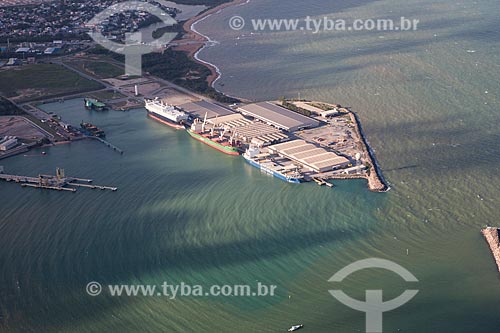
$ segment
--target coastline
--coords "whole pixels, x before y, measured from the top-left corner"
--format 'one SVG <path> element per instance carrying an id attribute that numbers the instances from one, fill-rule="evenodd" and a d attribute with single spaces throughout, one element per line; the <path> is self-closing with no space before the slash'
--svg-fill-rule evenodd
<path id="1" fill-rule="evenodd" d="M 212 40 L 207 36 L 196 30 L 195 25 L 213 15 L 219 13 L 226 8 L 233 6 L 248 4 L 250 0 L 233 0 L 233 1 L 225 3 L 210 9 L 186 21 L 183 25 L 183 29 L 185 32 L 181 40 L 189 43 L 174 47 L 174 50 L 186 52 L 189 58 L 196 62 L 205 66 L 210 70 L 211 74 L 207 79 L 208 84 L 215 89 L 215 83 L 222 75 L 220 69 L 215 65 L 199 58 L 199 53 L 206 47 L 217 42 Z"/>
<path id="2" fill-rule="evenodd" d="M 342 107 L 339 109 L 348 114 L 352 123 L 355 125 L 354 130 L 359 138 L 359 142 L 362 146 L 363 153 L 367 155 L 367 163 L 369 166 L 369 171 L 365 174 L 332 174 L 325 177 L 316 177 L 325 180 L 338 180 L 361 179 L 365 179 L 367 182 L 367 186 L 370 191 L 382 193 L 390 191 L 390 187 L 383 176 L 382 171 L 375 157 L 374 151 L 370 146 L 362 128 L 361 122 L 357 114 L 353 111 L 346 107 Z M 317 101 L 313 101 L 316 103 L 323 103 L 328 104 L 328 103 Z M 334 104 L 329 104 L 333 107 L 334 107 Z M 348 158 L 348 156 L 342 155 Z"/>
<path id="3" fill-rule="evenodd" d="M 356 130 L 358 134 L 362 141 L 364 147 L 369 158 L 369 162 L 371 166 L 370 173 L 368 177 L 364 177 L 367 179 L 369 189 L 374 192 L 388 192 L 390 189 L 384 177 L 383 177 L 381 169 L 376 159 L 375 154 L 373 150 L 369 144 L 363 130 L 360 119 L 356 113 L 350 110 L 348 110 L 352 120 L 356 125 Z"/>
<path id="4" fill-rule="evenodd" d="M 488 244 L 492 253 L 494 259 L 496 263 L 498 271 L 500 272 L 500 248 L 499 229 L 497 228 L 491 227 L 487 227 L 483 229 L 482 228 L 481 232 Z"/>

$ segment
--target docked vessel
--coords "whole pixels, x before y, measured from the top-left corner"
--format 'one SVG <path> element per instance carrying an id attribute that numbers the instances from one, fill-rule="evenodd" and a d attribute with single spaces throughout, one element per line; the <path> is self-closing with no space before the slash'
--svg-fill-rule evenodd
<path id="1" fill-rule="evenodd" d="M 84 99 L 85 107 L 88 110 L 102 111 L 106 111 L 108 109 L 106 105 L 107 104 L 102 103 L 95 99 L 86 98 Z"/>
<path id="2" fill-rule="evenodd" d="M 83 122 L 80 124 L 80 128 L 81 126 L 83 132 L 87 135 L 101 138 L 105 137 L 105 132 L 96 126 L 90 123 L 84 122 Z"/>
<path id="3" fill-rule="evenodd" d="M 189 135 L 195 139 L 206 144 L 211 147 L 219 151 L 229 155 L 240 155 L 240 153 L 237 145 L 232 138 L 228 138 L 224 135 L 226 134 L 224 130 L 212 128 L 209 130 L 206 129 L 206 119 L 202 122 L 197 119 L 193 122 L 191 127 L 188 131 Z"/>
<path id="4" fill-rule="evenodd" d="M 158 121 L 164 124 L 177 129 L 184 129 L 184 123 L 189 119 L 189 115 L 173 106 L 165 103 L 156 97 L 154 100 L 149 100 L 145 99 L 145 107 L 147 110 L 149 117 Z"/>
<path id="5" fill-rule="evenodd" d="M 296 184 L 301 183 L 304 177 L 298 170 L 298 167 L 294 165 L 284 166 L 279 165 L 274 162 L 268 158 L 270 154 L 261 154 L 260 148 L 254 146 L 250 146 L 247 150 L 243 156 L 248 163 L 264 172 L 287 182 Z"/>

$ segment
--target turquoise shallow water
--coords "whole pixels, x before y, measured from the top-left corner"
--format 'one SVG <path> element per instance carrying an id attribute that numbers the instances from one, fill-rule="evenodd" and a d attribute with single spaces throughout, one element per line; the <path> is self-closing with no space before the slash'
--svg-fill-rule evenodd
<path id="1" fill-rule="evenodd" d="M 80 99 L 43 106 L 70 122 L 91 121 L 106 130 L 109 140 L 127 152 L 122 156 L 95 142 L 82 142 L 47 149 L 47 156 L 18 156 L 1 162 L 7 170 L 17 174 L 53 173 L 56 166 L 64 167 L 69 175 L 94 179 L 96 183 L 119 186 L 117 193 L 80 190 L 75 194 L 33 190 L 6 183 L 0 184 L 0 332 L 201 332 L 279 332 L 296 323 L 304 323 L 308 332 L 348 332 L 364 330 L 364 315 L 344 307 L 327 293 L 337 285 L 326 282 L 336 271 L 355 260 L 373 257 L 390 259 L 408 268 L 419 280 L 417 297 L 404 307 L 384 315 L 385 332 L 496 332 L 499 324 L 500 288 L 495 265 L 478 229 L 487 223 L 497 224 L 499 188 L 499 87 L 498 4 L 492 0 L 469 3 L 420 0 L 401 5 L 393 1 L 361 1 L 339 4 L 333 1 L 287 2 L 286 6 L 273 1 L 253 1 L 246 6 L 230 8 L 196 26 L 221 44 L 204 50 L 199 56 L 218 65 L 224 74 L 218 87 L 228 93 L 258 100 L 297 95 L 348 105 L 357 111 L 392 190 L 385 194 L 369 193 L 363 181 L 339 182 L 333 191 L 310 184 L 294 186 L 262 174 L 239 158 L 222 155 L 184 134 L 147 119 L 143 110 L 89 114 Z M 420 18 L 422 30 L 407 35 L 386 33 L 318 34 L 286 32 L 251 35 L 249 31 L 233 32 L 227 28 L 227 19 L 236 14 L 248 17 L 273 17 L 337 14 L 367 17 L 403 16 Z M 173 300 L 163 298 L 89 297 L 84 291 L 87 282 L 159 284 L 164 281 L 203 284 L 277 284 L 277 297 L 253 298 L 184 298 Z M 399 295 L 407 286 L 389 272 L 373 270 L 355 274 L 341 288 L 362 300 L 363 290 L 384 288 L 387 299 Z"/>

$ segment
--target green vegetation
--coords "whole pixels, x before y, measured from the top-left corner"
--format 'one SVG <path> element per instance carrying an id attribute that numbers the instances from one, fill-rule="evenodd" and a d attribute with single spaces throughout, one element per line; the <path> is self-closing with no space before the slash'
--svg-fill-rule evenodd
<path id="1" fill-rule="evenodd" d="M 185 88 L 198 92 L 223 103 L 235 103 L 240 101 L 227 96 L 218 92 L 208 84 L 207 79 L 211 73 L 207 67 L 192 60 L 183 52 L 179 52 L 168 49 L 162 54 L 156 53 L 148 54 L 143 57 L 143 70 L 161 78 L 172 82 Z"/>
<path id="2" fill-rule="evenodd" d="M 0 115 L 23 115 L 24 111 L 19 108 L 18 107 L 8 100 L 0 96 Z"/>
<path id="3" fill-rule="evenodd" d="M 55 97 L 100 89 L 104 88 L 100 83 L 86 79 L 60 65 L 52 64 L 38 64 L 34 65 L 28 65 L 17 68 L 6 70 L 0 72 L 0 93 L 7 97 L 18 97 L 18 100 L 23 101 L 51 97 Z"/>
<path id="4" fill-rule="evenodd" d="M 310 105 L 320 109 L 324 111 L 328 111 L 332 109 L 332 105 L 327 104 L 323 103 L 307 103 Z M 338 108 L 342 107 L 339 105 L 334 106 Z"/>
<path id="5" fill-rule="evenodd" d="M 176 24 L 172 26 L 167 26 L 159 29 L 155 31 L 151 34 L 154 39 L 157 39 L 161 37 L 166 33 L 176 33 L 177 35 L 174 39 L 174 40 L 179 39 L 182 35 L 183 31 L 184 32 L 182 24 Z"/>
<path id="6" fill-rule="evenodd" d="M 285 100 L 282 100 L 282 106 L 290 110 L 303 115 L 307 116 L 311 116 L 312 114 L 312 112 L 308 110 L 298 107 L 291 103 Z"/>
<path id="7" fill-rule="evenodd" d="M 95 76 L 102 79 L 113 78 L 120 75 L 124 75 L 124 69 L 112 64 L 106 62 L 96 61 L 84 61 L 74 65 L 93 76 Z"/>
<path id="8" fill-rule="evenodd" d="M 187 89 L 197 92 L 220 102 L 225 103 L 236 103 L 240 101 L 218 92 L 208 84 L 207 79 L 211 74 L 210 70 L 205 66 L 189 58 L 186 53 L 180 51 L 176 51 L 168 49 L 162 53 L 154 53 L 143 55 L 143 71 L 158 77 L 172 82 Z M 99 46 L 89 51 L 89 53 L 99 55 L 106 55 L 118 61 L 124 61 L 123 55 L 113 53 Z"/>

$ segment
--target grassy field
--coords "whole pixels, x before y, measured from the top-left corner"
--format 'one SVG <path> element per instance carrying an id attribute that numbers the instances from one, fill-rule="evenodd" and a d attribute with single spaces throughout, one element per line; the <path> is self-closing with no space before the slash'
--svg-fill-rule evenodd
<path id="1" fill-rule="evenodd" d="M 210 70 L 205 66 L 189 58 L 187 54 L 181 51 L 175 51 L 171 49 L 167 49 L 162 53 L 151 53 L 143 56 L 143 71 L 158 77 L 172 82 L 187 89 L 207 96 L 223 103 L 232 103 L 239 102 L 239 100 L 223 95 L 210 86 L 207 81 L 207 77 L 211 74 Z M 88 52 L 93 56 L 108 57 L 116 61 L 124 62 L 123 55 L 113 53 L 99 46 Z M 194 78 L 190 73 L 195 73 Z"/>
<path id="2" fill-rule="evenodd" d="M 36 99 L 61 96 L 100 89 L 105 87 L 98 83 L 81 77 L 74 72 L 67 69 L 60 65 L 52 64 L 38 64 L 34 65 L 26 65 L 18 68 L 14 68 L 0 71 L 0 94 L 7 97 L 15 99 L 17 101 L 27 101 Z"/>
<path id="3" fill-rule="evenodd" d="M 124 74 L 124 68 L 105 62 L 100 61 L 96 61 L 84 60 L 77 63 L 71 63 L 71 66 L 81 70 L 87 73 L 92 76 L 102 79 L 113 78 Z"/>

